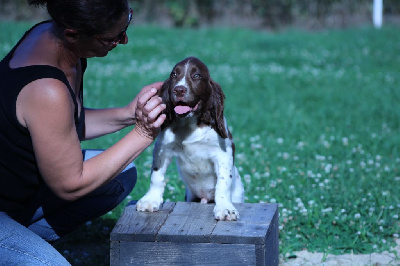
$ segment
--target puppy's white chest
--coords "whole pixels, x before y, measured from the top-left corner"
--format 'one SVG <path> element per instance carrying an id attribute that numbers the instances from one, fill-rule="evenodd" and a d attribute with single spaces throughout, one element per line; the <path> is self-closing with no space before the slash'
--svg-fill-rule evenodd
<path id="1" fill-rule="evenodd" d="M 198 197 L 205 198 L 212 200 L 214 199 L 217 177 L 215 171 L 215 165 L 214 165 L 216 150 L 220 150 L 217 133 L 209 128 L 198 128 L 191 134 L 186 136 L 175 133 L 174 140 L 171 144 L 174 156 L 176 157 L 179 174 L 184 182 Z"/>
<path id="2" fill-rule="evenodd" d="M 204 178 L 214 173 L 213 169 L 213 159 L 215 151 L 219 142 L 215 140 L 219 137 L 211 135 L 210 130 L 204 129 L 198 129 L 185 139 L 180 139 L 178 135 L 176 141 L 174 142 L 175 150 L 174 156 L 177 158 L 177 162 L 182 172 L 188 175 L 195 175 Z M 208 134 L 204 134 L 206 130 Z"/>

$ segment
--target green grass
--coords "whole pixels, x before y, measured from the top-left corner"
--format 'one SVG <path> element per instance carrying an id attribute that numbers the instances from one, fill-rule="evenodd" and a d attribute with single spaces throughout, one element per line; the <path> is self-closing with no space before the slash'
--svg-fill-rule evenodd
<path id="1" fill-rule="evenodd" d="M 188 56 L 197 56 L 207 64 L 214 80 L 220 83 L 226 95 L 225 113 L 236 143 L 236 163 L 245 184 L 247 202 L 278 202 L 280 207 L 280 253 L 285 256 L 302 249 L 336 254 L 349 253 L 368 253 L 389 250 L 400 231 L 400 168 L 400 36 L 398 28 L 386 27 L 378 31 L 368 27 L 353 29 L 324 31 L 315 33 L 292 30 L 279 33 L 272 33 L 239 29 L 165 29 L 157 27 L 134 26 L 128 29 L 129 44 L 119 46 L 105 58 L 90 59 L 85 77 L 85 106 L 94 108 L 126 105 L 143 86 L 152 82 L 166 79 L 174 64 Z M 108 251 L 108 234 L 128 200 L 140 198 L 148 189 L 152 156 L 150 147 L 135 161 L 139 172 L 138 183 L 130 197 L 117 209 L 81 229 L 58 247 L 71 261 L 81 261 L 94 256 L 103 259 Z M 1 22 L 0 55 L 4 55 L 15 43 L 28 24 Z M 182 201 L 184 188 L 172 166 L 168 172 L 169 181 L 165 196 L 167 200 Z M 83 143 L 83 148 L 107 148 L 123 136 L 129 128 L 118 133 Z M 85 240 L 105 247 L 94 255 L 71 250 Z"/>

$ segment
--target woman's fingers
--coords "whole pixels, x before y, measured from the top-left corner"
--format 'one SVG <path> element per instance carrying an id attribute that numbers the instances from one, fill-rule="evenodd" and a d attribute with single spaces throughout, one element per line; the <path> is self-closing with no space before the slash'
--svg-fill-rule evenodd
<path id="1" fill-rule="evenodd" d="M 162 104 L 158 104 L 153 108 L 151 110 L 147 115 L 148 120 L 146 120 L 150 123 L 154 123 L 158 118 L 161 114 L 164 109 L 165 111 L 166 105 L 161 103 Z M 165 118 L 164 119 L 165 121 Z"/>
<path id="2" fill-rule="evenodd" d="M 144 107 L 153 96 L 157 93 L 157 89 L 156 88 L 152 88 L 149 90 L 143 91 L 143 93 L 139 96 L 137 105 L 137 109 L 138 107 L 141 111 Z"/>
<path id="3" fill-rule="evenodd" d="M 156 91 L 159 91 L 163 84 L 163 82 L 155 82 L 155 83 L 148 85 L 142 88 L 143 89 L 139 92 L 138 96 L 140 97 L 148 92 L 153 89 L 156 89 Z"/>
<path id="4" fill-rule="evenodd" d="M 141 94 L 138 99 L 136 111 L 136 124 L 138 128 L 143 135 L 148 136 L 154 139 L 160 131 L 161 124 L 166 120 L 166 116 L 160 113 L 166 108 L 166 105 L 162 103 L 162 99 L 157 95 L 157 88 L 153 88 L 147 89 L 142 89 Z"/>

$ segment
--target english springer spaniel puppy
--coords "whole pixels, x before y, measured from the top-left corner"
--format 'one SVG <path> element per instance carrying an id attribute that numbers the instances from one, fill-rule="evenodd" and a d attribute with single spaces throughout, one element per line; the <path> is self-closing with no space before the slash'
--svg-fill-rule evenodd
<path id="1" fill-rule="evenodd" d="M 151 212 L 159 210 L 160 206 L 163 202 L 163 196 L 165 185 L 165 175 L 167 168 L 175 156 L 179 174 L 186 186 L 186 201 L 198 201 L 202 203 L 215 202 L 214 217 L 218 220 L 235 220 L 239 219 L 239 213 L 232 203 L 241 203 L 244 199 L 244 188 L 238 171 L 234 164 L 234 157 L 235 147 L 223 113 L 224 109 L 224 95 L 219 84 L 211 79 L 207 66 L 196 57 L 189 57 L 176 64 L 169 77 L 164 83 L 159 93 L 167 107 L 165 111 L 167 118 L 163 125 L 162 130 L 156 141 L 153 153 L 153 160 L 150 189 L 137 203 L 137 210 Z"/>

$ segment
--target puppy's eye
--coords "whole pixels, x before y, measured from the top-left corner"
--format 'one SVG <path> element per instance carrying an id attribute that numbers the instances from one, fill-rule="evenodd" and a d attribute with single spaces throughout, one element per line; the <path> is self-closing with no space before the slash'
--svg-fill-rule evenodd
<path id="1" fill-rule="evenodd" d="M 176 78 L 177 76 L 176 72 L 172 72 L 170 75 L 171 78 Z"/>
<path id="2" fill-rule="evenodd" d="M 193 77 L 193 79 L 200 79 L 203 77 L 199 74 L 194 74 Z"/>

